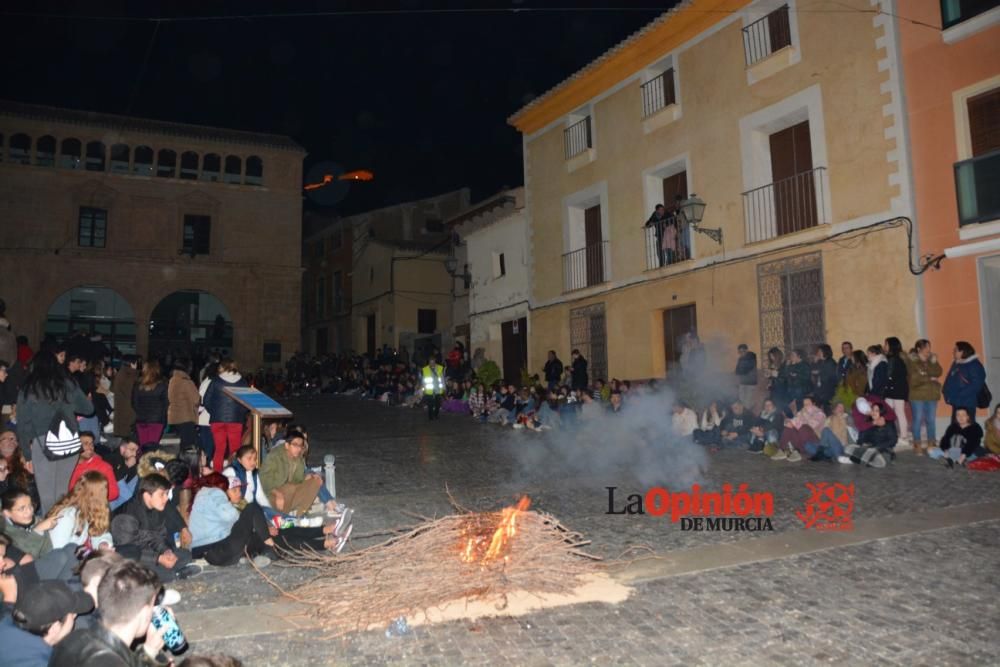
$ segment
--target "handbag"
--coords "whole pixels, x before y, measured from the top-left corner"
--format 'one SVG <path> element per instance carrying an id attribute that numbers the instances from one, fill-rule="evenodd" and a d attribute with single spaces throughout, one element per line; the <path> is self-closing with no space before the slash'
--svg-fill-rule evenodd
<path id="1" fill-rule="evenodd" d="M 74 415 L 64 415 L 65 407 L 61 406 L 53 416 L 48 429 L 45 435 L 43 451 L 49 460 L 60 460 L 77 454 L 81 448 L 78 423 Z"/>
<path id="2" fill-rule="evenodd" d="M 975 407 L 982 409 L 989 408 L 993 397 L 985 381 L 984 382 L 976 397 L 977 406 Z"/>

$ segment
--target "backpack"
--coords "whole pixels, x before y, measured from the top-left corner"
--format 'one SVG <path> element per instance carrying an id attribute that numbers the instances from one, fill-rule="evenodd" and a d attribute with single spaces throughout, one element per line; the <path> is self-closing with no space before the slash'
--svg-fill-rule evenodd
<path id="1" fill-rule="evenodd" d="M 976 407 L 982 409 L 989 408 L 993 397 L 985 381 L 977 394 L 976 400 L 977 404 Z"/>
<path id="2" fill-rule="evenodd" d="M 53 460 L 63 459 L 77 454 L 81 448 L 78 423 L 76 419 L 72 414 L 67 417 L 60 408 L 53 416 L 45 436 L 43 451 L 48 459 Z"/>

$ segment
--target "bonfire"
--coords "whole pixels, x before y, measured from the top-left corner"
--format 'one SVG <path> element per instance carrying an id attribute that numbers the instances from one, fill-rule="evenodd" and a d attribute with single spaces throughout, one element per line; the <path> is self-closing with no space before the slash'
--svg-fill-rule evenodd
<path id="1" fill-rule="evenodd" d="M 502 614 L 510 595 L 528 593 L 534 596 L 571 593 L 600 568 L 599 558 L 581 550 L 587 543 L 580 534 L 563 527 L 552 515 L 529 510 L 530 500 L 524 496 L 516 505 L 492 512 L 464 512 L 430 520 L 400 531 L 388 540 L 358 551 L 337 555 L 312 551 L 298 551 L 287 555 L 286 565 L 314 569 L 316 574 L 310 581 L 284 594 L 309 606 L 322 625 L 335 635 L 382 627 L 398 617 L 406 617 L 415 623 L 430 621 L 445 607 L 486 603 Z"/>

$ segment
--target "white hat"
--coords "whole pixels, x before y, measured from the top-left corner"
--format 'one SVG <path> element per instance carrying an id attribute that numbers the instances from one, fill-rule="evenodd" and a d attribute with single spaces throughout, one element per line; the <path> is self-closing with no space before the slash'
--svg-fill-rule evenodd
<path id="1" fill-rule="evenodd" d="M 872 408 L 871 403 L 867 399 L 863 397 L 859 397 L 856 401 L 855 406 L 861 414 L 866 415 L 866 416 L 871 414 Z"/>

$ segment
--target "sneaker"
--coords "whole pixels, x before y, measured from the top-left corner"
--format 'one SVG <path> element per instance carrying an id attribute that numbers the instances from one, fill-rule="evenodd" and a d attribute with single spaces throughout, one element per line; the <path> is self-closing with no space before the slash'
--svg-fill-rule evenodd
<path id="1" fill-rule="evenodd" d="M 335 549 L 335 553 L 340 553 L 346 545 L 353 530 L 353 525 L 348 525 L 346 531 L 345 529 L 344 534 L 338 537 L 338 543 Z"/>
<path id="2" fill-rule="evenodd" d="M 850 457 L 843 455 L 841 455 L 837 457 L 837 459 L 838 463 L 843 464 L 853 464 L 853 462 Z"/>
<path id="3" fill-rule="evenodd" d="M 801 455 L 795 448 L 790 448 L 786 456 L 786 460 L 789 462 L 799 462 L 803 459 Z"/>
<path id="4" fill-rule="evenodd" d="M 343 537 L 346 532 L 347 534 L 352 526 L 351 523 L 354 511 L 346 508 L 336 523 L 334 529 L 334 534 L 338 537 Z"/>
<path id="5" fill-rule="evenodd" d="M 272 561 L 268 556 L 264 555 L 258 555 L 252 558 L 252 562 L 253 566 L 260 569 L 264 568 L 270 565 Z"/>
<path id="6" fill-rule="evenodd" d="M 514 429 L 522 429 L 524 428 L 524 424 L 520 423 L 515 423 L 512 425 Z"/>
<path id="7" fill-rule="evenodd" d="M 774 453 L 770 458 L 774 461 L 783 461 L 788 459 L 788 454 L 783 450 L 780 449 Z"/>
<path id="8" fill-rule="evenodd" d="M 175 572 L 175 577 L 179 580 L 183 580 L 194 577 L 202 573 L 202 569 L 200 566 L 193 564 L 188 564 Z"/>
<path id="9" fill-rule="evenodd" d="M 166 588 L 161 590 L 157 600 L 156 604 L 160 606 L 172 606 L 178 604 L 182 598 L 180 593 L 174 589 L 170 588 Z"/>

